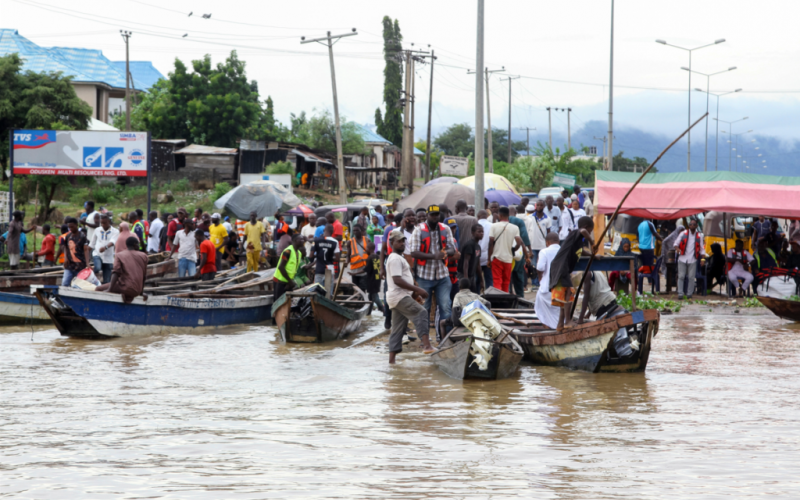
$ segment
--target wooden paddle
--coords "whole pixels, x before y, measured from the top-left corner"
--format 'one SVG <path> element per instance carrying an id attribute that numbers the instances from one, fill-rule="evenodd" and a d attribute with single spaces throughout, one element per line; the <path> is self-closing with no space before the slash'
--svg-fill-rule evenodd
<path id="1" fill-rule="evenodd" d="M 340 271 L 334 291 L 331 300 L 335 300 L 336 295 L 337 295 L 340 283 L 345 270 L 349 264 L 350 263 L 346 261 L 343 266 L 342 264 L 341 266 L 341 259 L 340 262 Z"/>
<path id="2" fill-rule="evenodd" d="M 573 316 L 579 297 L 580 292 L 588 273 L 591 269 L 591 265 L 594 260 L 598 250 L 609 228 L 613 223 L 622 206 L 635 187 L 639 184 L 666 152 L 696 125 L 709 115 L 707 113 L 702 116 L 688 128 L 662 151 L 654 161 L 645 169 L 637 180 L 630 188 L 620 202 L 601 235 L 596 241 L 592 250 L 592 254 L 587 264 L 586 269 L 576 290 L 569 318 Z M 637 283 L 632 283 L 632 286 L 636 287 Z"/>

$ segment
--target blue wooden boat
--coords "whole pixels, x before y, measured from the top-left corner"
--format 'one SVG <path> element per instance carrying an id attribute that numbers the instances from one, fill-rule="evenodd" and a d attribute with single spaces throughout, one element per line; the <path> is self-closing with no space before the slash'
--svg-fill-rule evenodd
<path id="1" fill-rule="evenodd" d="M 44 321 L 49 322 L 50 318 L 41 306 L 37 298 L 31 294 L 20 293 L 0 292 L 0 324 L 16 324 L 33 321 L 38 322 Z"/>
<path id="2" fill-rule="evenodd" d="M 241 327 L 262 323 L 271 319 L 272 295 L 263 293 L 250 294 L 242 291 L 229 294 L 213 293 L 191 293 L 180 296 L 159 296 L 137 297 L 130 303 L 125 304 L 119 294 L 83 290 L 65 287 L 41 287 L 36 290 L 36 297 L 62 334 L 66 336 L 86 338 L 121 337 L 132 337 L 176 333 L 199 333 L 225 327 Z"/>

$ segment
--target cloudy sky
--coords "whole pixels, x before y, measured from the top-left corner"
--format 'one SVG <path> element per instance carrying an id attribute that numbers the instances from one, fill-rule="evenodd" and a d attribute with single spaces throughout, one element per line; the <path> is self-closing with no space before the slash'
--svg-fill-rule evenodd
<path id="1" fill-rule="evenodd" d="M 111 60 L 124 60 L 124 45 L 118 30 L 132 30 L 131 60 L 150 60 L 166 76 L 176 56 L 186 61 L 210 54 L 217 63 L 234 48 L 247 63 L 248 77 L 257 80 L 262 94 L 274 97 L 278 118 L 287 123 L 290 113 L 332 107 L 327 49 L 320 44 L 300 45 L 300 36 L 317 37 L 330 30 L 336 35 L 357 27 L 359 35 L 342 40 L 334 49 L 341 111 L 348 119 L 371 124 L 382 97 L 382 53 L 381 20 L 385 14 L 399 20 L 406 47 L 435 50 L 438 57 L 434 78 L 433 121 L 435 132 L 460 121 L 474 124 L 474 78 L 466 70 L 475 67 L 476 7 L 475 0 L 331 1 L 280 2 L 185 0 L 73 0 L 69 2 L 46 0 L 0 0 L 1 27 L 18 29 L 22 35 L 43 46 L 71 46 L 101 49 Z M 685 47 L 697 47 L 725 37 L 726 42 L 694 52 L 691 68 L 707 74 L 736 65 L 737 69 L 711 78 L 712 93 L 742 88 L 743 92 L 721 98 L 720 118 L 729 121 L 750 117 L 733 132 L 750 129 L 791 143 L 800 131 L 800 72 L 797 67 L 800 54 L 796 23 L 800 10 L 800 2 L 785 0 L 716 0 L 692 1 L 616 0 L 614 72 L 616 127 L 633 127 L 667 136 L 676 136 L 686 127 L 688 74 L 680 68 L 689 64 L 688 52 L 655 43 L 656 38 Z M 573 130 L 592 120 L 607 120 L 609 64 L 610 0 L 487 0 L 485 34 L 486 63 L 492 70 L 505 66 L 508 75 L 524 77 L 513 82 L 511 107 L 514 127 L 535 127 L 540 134 L 548 128 L 546 107 L 572 107 Z M 491 81 L 493 126 L 508 126 L 508 84 L 495 75 Z M 417 67 L 417 137 L 422 137 L 427 118 L 429 66 Z M 692 117 L 705 113 L 705 94 L 692 91 Z M 555 113 L 552 128 L 566 132 L 566 115 Z M 706 79 L 696 74 L 690 86 L 706 88 Z"/>

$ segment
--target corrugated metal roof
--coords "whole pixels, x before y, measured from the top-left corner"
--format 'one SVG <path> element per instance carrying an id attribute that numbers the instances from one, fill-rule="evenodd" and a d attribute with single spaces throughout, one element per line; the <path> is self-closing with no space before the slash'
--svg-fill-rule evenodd
<path id="1" fill-rule="evenodd" d="M 184 139 L 152 139 L 152 142 L 157 142 L 175 144 L 185 143 L 187 141 Z"/>
<path id="2" fill-rule="evenodd" d="M 332 162 L 317 155 L 313 153 L 306 151 L 301 151 L 297 149 L 293 149 L 292 152 L 297 155 L 299 155 L 309 161 L 325 163 L 332 165 L 334 164 Z"/>
<path id="3" fill-rule="evenodd" d="M 371 129 L 371 127 L 367 125 L 356 124 L 357 127 L 365 143 L 379 143 L 391 145 L 392 143 Z"/>
<path id="4" fill-rule="evenodd" d="M 199 155 L 234 155 L 238 154 L 238 150 L 234 148 L 225 148 L 193 144 L 174 152 L 174 154 Z"/>
<path id="5" fill-rule="evenodd" d="M 130 61 L 129 66 L 130 71 L 134 78 L 134 82 L 140 82 L 142 87 L 137 86 L 137 90 L 145 90 L 149 89 L 160 79 L 164 77 L 153 65 L 150 61 Z M 112 63 L 124 76 L 125 68 L 125 61 L 113 61 Z"/>
<path id="6" fill-rule="evenodd" d="M 79 48 L 59 47 L 45 48 L 37 45 L 19 34 L 17 30 L 9 29 L 0 29 L 0 57 L 17 52 L 24 61 L 23 69 L 38 72 L 61 72 L 66 76 L 72 76 L 74 82 L 99 83 L 105 84 L 113 88 L 125 89 L 125 78 L 124 61 L 120 69 L 119 64 L 107 59 L 100 50 Z M 131 72 L 134 77 L 134 85 L 136 89 L 144 90 L 152 86 L 151 80 L 158 74 L 159 79 L 162 75 L 148 62 L 134 62 L 143 76 L 143 80 L 138 80 L 136 68 L 132 67 Z"/>

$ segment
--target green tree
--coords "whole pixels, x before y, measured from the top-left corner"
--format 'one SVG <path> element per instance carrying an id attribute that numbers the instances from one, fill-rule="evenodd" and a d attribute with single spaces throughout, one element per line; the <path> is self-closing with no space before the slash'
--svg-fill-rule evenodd
<path id="1" fill-rule="evenodd" d="M 90 106 L 78 98 L 71 84 L 71 77 L 66 77 L 57 72 L 45 73 L 37 73 L 30 71 L 22 71 L 22 59 L 15 53 L 0 58 L 0 130 L 26 129 L 73 130 L 85 130 L 93 113 Z M 60 190 L 70 185 L 67 176 L 20 176 L 15 178 L 14 190 L 16 199 L 23 203 L 35 196 L 37 183 L 40 203 L 39 220 L 44 222 L 49 211 L 50 204 Z M 7 165 L 9 148 L 7 131 L 0 138 L 0 165 Z M 76 181 L 83 183 L 94 183 L 93 177 Z"/>
<path id="2" fill-rule="evenodd" d="M 155 138 L 183 138 L 195 143 L 224 147 L 235 147 L 238 139 L 247 137 L 261 140 L 282 139 L 286 131 L 275 121 L 272 99 L 268 98 L 262 107 L 256 82 L 247 80 L 244 62 L 238 58 L 236 51 L 232 51 L 226 62 L 212 66 L 209 54 L 200 60 L 192 60 L 192 71 L 179 59 L 175 59 L 174 68 L 167 78 L 156 83 L 137 105 L 133 106 L 131 113 L 131 129 L 150 131 Z M 115 124 L 120 125 L 124 122 L 124 117 L 115 117 Z"/>
<path id="3" fill-rule="evenodd" d="M 651 164 L 646 158 L 640 157 L 634 157 L 631 159 L 623 157 L 624 151 L 619 151 L 617 155 L 614 156 L 612 165 L 614 171 L 629 172 L 642 172 Z M 654 166 L 650 173 L 657 173 L 657 167 Z"/>
<path id="4" fill-rule="evenodd" d="M 492 154 L 495 164 L 499 161 L 506 162 L 508 159 L 508 130 L 496 128 L 492 127 L 492 143 L 493 147 Z M 524 141 L 512 141 L 512 161 L 520 155 L 516 152 L 519 150 L 524 150 L 528 147 Z M 484 150 L 488 155 L 488 134 L 485 130 L 484 137 Z"/>
<path id="5" fill-rule="evenodd" d="M 401 145 L 403 133 L 403 120 L 401 108 L 399 107 L 400 95 L 403 85 L 403 75 L 402 60 L 400 56 L 402 48 L 402 37 L 398 21 L 386 16 L 383 18 L 384 58 L 385 62 L 383 99 L 385 110 L 382 117 L 380 108 L 376 109 L 375 116 L 375 123 L 379 134 L 395 145 Z"/>
<path id="6" fill-rule="evenodd" d="M 435 138 L 433 144 L 445 154 L 452 156 L 467 157 L 474 152 L 474 137 L 471 126 L 465 122 L 461 124 L 453 124 Z"/>
<path id="7" fill-rule="evenodd" d="M 304 111 L 298 116 L 292 115 L 292 139 L 308 146 L 313 149 L 318 149 L 333 155 L 336 154 L 335 122 L 329 110 L 325 110 L 307 119 Z M 366 147 L 359 128 L 355 123 L 347 121 L 345 117 L 341 117 L 340 122 L 343 154 L 361 154 L 366 152 Z"/>

